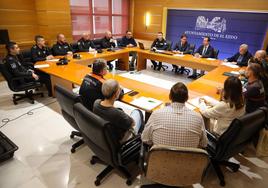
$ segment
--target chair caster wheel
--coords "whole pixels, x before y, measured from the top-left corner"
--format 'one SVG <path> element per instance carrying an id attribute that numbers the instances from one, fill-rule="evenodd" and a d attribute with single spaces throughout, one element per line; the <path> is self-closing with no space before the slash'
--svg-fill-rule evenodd
<path id="1" fill-rule="evenodd" d="M 100 184 L 100 180 L 97 180 L 93 183 L 97 186 L 101 185 Z"/>
<path id="2" fill-rule="evenodd" d="M 239 170 L 239 166 L 235 167 L 232 167 L 231 169 L 233 172 L 237 172 Z"/>
<path id="3" fill-rule="evenodd" d="M 126 183 L 128 186 L 132 185 L 132 182 L 129 178 L 126 182 Z"/>
<path id="4" fill-rule="evenodd" d="M 220 181 L 220 185 L 223 186 L 225 186 L 225 181 Z"/>
<path id="5" fill-rule="evenodd" d="M 72 135 L 71 133 L 70 138 L 73 139 L 74 137 L 73 133 Z"/>
<path id="6" fill-rule="evenodd" d="M 71 153 L 75 153 L 76 150 L 73 148 L 71 149 Z"/>
<path id="7" fill-rule="evenodd" d="M 96 162 L 93 158 L 92 160 L 91 158 L 90 163 L 92 165 L 96 164 Z"/>
<path id="8" fill-rule="evenodd" d="M 13 100 L 14 105 L 17 105 L 18 103 L 14 101 Z"/>
<path id="9" fill-rule="evenodd" d="M 36 102 L 32 101 L 31 100 L 31 104 L 34 104 Z"/>

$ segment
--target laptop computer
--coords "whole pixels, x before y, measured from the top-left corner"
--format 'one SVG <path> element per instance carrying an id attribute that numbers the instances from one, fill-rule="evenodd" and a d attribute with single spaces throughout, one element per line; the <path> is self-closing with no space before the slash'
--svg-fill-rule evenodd
<path id="1" fill-rule="evenodd" d="M 145 48 L 144 44 L 140 42 L 138 42 L 139 48 L 145 50 L 149 50 L 149 48 Z"/>

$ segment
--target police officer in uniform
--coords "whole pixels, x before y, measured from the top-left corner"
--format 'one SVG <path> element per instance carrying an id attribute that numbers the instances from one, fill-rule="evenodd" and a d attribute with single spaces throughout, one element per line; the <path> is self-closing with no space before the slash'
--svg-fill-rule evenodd
<path id="1" fill-rule="evenodd" d="M 55 58 L 52 55 L 52 53 L 50 49 L 45 45 L 45 41 L 43 36 L 39 35 L 37 35 L 36 37 L 35 35 L 35 40 L 36 44 L 31 48 L 31 52 L 32 60 L 34 63 L 38 61 L 42 61 L 49 60 Z"/>
<path id="2" fill-rule="evenodd" d="M 81 39 L 79 39 L 77 45 L 78 43 L 78 51 L 81 52 L 88 52 L 89 50 L 89 48 L 93 48 L 94 50 L 95 46 L 92 40 L 90 40 L 90 36 L 89 33 L 83 33 Z"/>
<path id="3" fill-rule="evenodd" d="M 7 52 L 8 50 L 8 54 L 5 58 L 5 67 L 6 65 L 8 69 L 12 76 L 17 77 L 25 77 L 24 81 L 23 79 L 19 80 L 24 83 L 28 81 L 37 80 L 45 84 L 47 88 L 49 97 L 50 96 L 52 96 L 51 87 L 51 83 L 48 75 L 44 74 L 40 74 L 38 75 L 34 70 L 30 69 L 28 69 L 24 66 L 23 65 L 23 61 L 21 57 L 19 56 L 20 52 L 20 48 L 18 46 L 15 42 L 9 42 L 6 46 Z"/>
<path id="4" fill-rule="evenodd" d="M 166 50 L 168 49 L 168 45 L 166 41 L 163 37 L 163 33 L 162 32 L 158 32 L 157 37 L 154 41 L 151 46 L 151 50 Z M 162 67 L 162 62 L 159 62 L 158 66 L 157 66 L 157 62 L 153 60 L 151 60 L 151 61 L 153 65 L 155 71 L 157 67 L 157 70 L 160 71 Z"/>
<path id="5" fill-rule="evenodd" d="M 64 35 L 62 34 L 58 34 L 57 37 L 57 43 L 53 45 L 52 50 L 54 56 L 61 56 L 69 54 L 73 54 L 73 50 L 71 46 L 67 43 Z"/>

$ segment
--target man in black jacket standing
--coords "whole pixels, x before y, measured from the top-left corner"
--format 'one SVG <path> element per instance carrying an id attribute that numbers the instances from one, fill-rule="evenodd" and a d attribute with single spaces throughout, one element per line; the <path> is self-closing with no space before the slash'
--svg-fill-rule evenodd
<path id="1" fill-rule="evenodd" d="M 253 56 L 252 55 L 248 50 L 248 45 L 246 44 L 241 44 L 239 48 L 239 52 L 238 52 L 234 55 L 233 56 L 226 59 L 223 61 L 230 62 L 231 62 L 240 66 L 247 66 L 248 64 L 249 59 Z"/>
<path id="2" fill-rule="evenodd" d="M 214 58 L 214 48 L 210 45 L 210 41 L 211 41 L 210 37 L 206 36 L 205 36 L 203 40 L 203 44 L 199 47 L 195 53 L 195 57 L 200 58 Z M 187 78 L 189 78 L 196 79 L 197 77 L 197 70 L 195 69 L 193 69 L 193 74 Z M 204 75 L 204 71 L 202 69 L 200 75 L 202 76 Z"/>
<path id="3" fill-rule="evenodd" d="M 73 50 L 71 46 L 67 43 L 64 35 L 62 34 L 58 34 L 57 37 L 57 43 L 53 45 L 52 50 L 54 56 L 63 56 L 69 54 L 73 55 Z"/>
<path id="4" fill-rule="evenodd" d="M 89 47 L 90 48 L 94 49 L 95 47 L 95 46 L 92 40 L 90 40 L 90 36 L 89 33 L 83 33 L 81 39 L 79 39 L 77 45 L 78 43 L 78 51 L 81 52 L 87 52 L 89 51 Z"/>
<path id="5" fill-rule="evenodd" d="M 43 36 L 39 35 L 37 35 L 36 37 L 35 35 L 35 40 L 36 44 L 31 48 L 31 54 L 32 60 L 34 63 L 38 61 L 43 61 L 53 59 L 53 56 L 51 50 L 45 45 L 45 41 Z"/>
<path id="6" fill-rule="evenodd" d="M 164 38 L 163 39 L 163 34 L 162 32 L 158 32 L 157 37 L 154 41 L 151 46 L 151 50 L 167 50 L 168 48 L 168 44 Z M 158 66 L 157 63 L 157 62 L 153 60 L 151 60 L 151 61 L 153 65 L 155 71 L 157 67 L 158 72 L 159 71 L 160 71 L 162 67 L 162 62 L 159 62 Z"/>

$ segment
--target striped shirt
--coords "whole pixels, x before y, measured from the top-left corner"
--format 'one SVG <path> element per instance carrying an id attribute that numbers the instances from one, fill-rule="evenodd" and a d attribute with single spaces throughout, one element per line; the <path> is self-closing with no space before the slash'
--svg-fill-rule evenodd
<path id="1" fill-rule="evenodd" d="M 200 147 L 202 148 L 207 146 L 207 138 L 203 119 L 200 114 L 187 108 L 184 104 L 180 103 L 172 103 L 172 104 L 161 109 L 153 112 L 148 121 L 142 134 L 142 139 L 144 143 L 151 144 L 158 144 L 170 146 L 181 147 L 196 147 L 194 148 Z"/>

